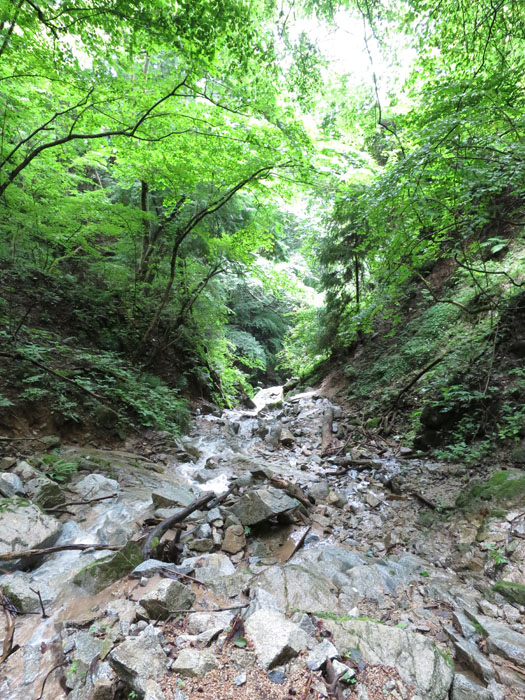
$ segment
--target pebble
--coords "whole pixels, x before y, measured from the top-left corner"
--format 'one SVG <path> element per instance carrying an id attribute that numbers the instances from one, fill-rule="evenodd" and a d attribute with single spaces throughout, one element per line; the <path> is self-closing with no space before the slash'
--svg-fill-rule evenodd
<path id="1" fill-rule="evenodd" d="M 234 679 L 234 683 L 236 686 L 240 686 L 244 685 L 247 681 L 247 673 L 245 672 L 241 672 L 241 673 L 237 675 Z"/>

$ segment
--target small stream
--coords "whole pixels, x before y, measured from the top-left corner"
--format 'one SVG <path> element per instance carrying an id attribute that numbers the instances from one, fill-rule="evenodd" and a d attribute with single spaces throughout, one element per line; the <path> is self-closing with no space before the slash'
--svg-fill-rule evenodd
<path id="1" fill-rule="evenodd" d="M 311 530 L 304 544 L 304 551 L 322 547 L 345 547 L 378 561 L 383 557 L 414 553 L 425 560 L 421 571 L 439 571 L 441 578 L 463 584 L 470 593 L 486 577 L 481 549 L 477 551 L 479 566 L 463 568 L 460 581 L 454 571 L 470 523 L 460 517 L 440 523 L 435 513 L 423 511 L 420 503 L 401 488 L 391 488 L 397 477 L 408 482 L 411 490 L 425 491 L 429 499 L 455 497 L 464 485 L 462 475 L 456 476 L 448 466 L 397 457 L 399 446 L 370 445 L 350 451 L 352 459 L 373 461 L 377 468 L 359 469 L 349 468 L 344 475 L 326 478 L 324 474 L 338 469 L 345 444 L 335 436 L 349 430 L 341 410 L 313 391 L 284 403 L 281 386 L 261 391 L 254 399 L 255 408 L 228 410 L 220 415 L 196 415 L 192 432 L 160 453 L 146 457 L 132 453 L 73 447 L 65 448 L 66 459 L 78 459 L 80 468 L 69 487 L 66 501 L 79 500 L 79 487 L 90 473 L 99 473 L 104 477 L 89 497 L 108 495 L 113 487 L 116 497 L 93 504 L 69 507 L 70 514 L 61 515 L 62 531 L 57 544 L 82 543 L 124 545 L 129 538 L 137 537 L 143 529 L 144 520 L 155 515 L 152 493 L 169 494 L 173 488 L 182 490 L 189 502 L 207 490 L 223 495 L 236 478 L 246 488 L 274 474 L 299 486 L 317 502 L 311 514 Z M 67 551 L 47 556 L 43 562 L 24 574 L 25 587 L 40 591 L 48 618 L 42 619 L 39 613 L 16 616 L 15 643 L 21 646 L 0 668 L 0 699 L 5 700 L 37 700 L 48 672 L 63 660 L 62 620 L 77 620 L 80 627 L 93 608 L 101 609 L 117 597 L 128 596 L 137 583 L 126 578 L 95 596 L 88 593 L 72 581 L 76 574 L 95 559 L 108 556 L 106 551 Z M 245 563 L 272 565 L 272 551 L 283 542 L 283 531 L 264 539 L 265 556 L 253 541 L 247 545 Z M 322 455 L 321 423 L 327 407 L 334 413 L 334 438 L 329 455 Z M 44 698 L 65 698 L 67 693 L 53 673 L 45 684 Z M 0 640 L 5 634 L 0 620 Z M 186 551 L 183 556 L 193 556 L 196 552 Z"/>

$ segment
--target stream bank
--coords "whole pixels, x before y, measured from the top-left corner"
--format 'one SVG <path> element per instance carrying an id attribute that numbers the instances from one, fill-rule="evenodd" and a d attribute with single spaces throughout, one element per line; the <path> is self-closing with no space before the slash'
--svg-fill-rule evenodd
<path id="1" fill-rule="evenodd" d="M 0 639 L 9 640 L 11 619 L 13 651 L 0 667 L 0 698 L 72 698 L 76 700 L 145 697 L 149 700 L 301 697 L 424 700 L 492 700 L 525 698 L 525 566 L 525 514 L 520 503 L 523 474 L 516 470 L 477 470 L 418 459 L 400 444 L 345 445 L 346 411 L 314 390 L 284 398 L 281 386 L 259 392 L 251 408 L 197 415 L 191 435 L 176 442 L 163 435 L 163 445 L 145 445 L 141 454 L 62 446 L 59 458 L 77 467 L 66 489 L 53 487 L 33 462 L 4 458 L 0 475 L 2 494 L 0 553 L 75 544 L 119 547 L 119 552 L 71 550 L 1 562 L 4 618 Z M 185 508 L 209 491 L 225 499 L 185 518 L 182 529 L 168 530 L 150 559 L 143 563 L 141 547 L 152 526 Z M 42 619 L 39 594 L 47 617 Z"/>

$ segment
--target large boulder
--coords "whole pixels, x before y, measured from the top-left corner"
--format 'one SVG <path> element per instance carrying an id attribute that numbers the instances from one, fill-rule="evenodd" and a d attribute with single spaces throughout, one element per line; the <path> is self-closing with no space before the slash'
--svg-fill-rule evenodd
<path id="1" fill-rule="evenodd" d="M 325 620 L 325 627 L 332 632 L 335 645 L 342 654 L 352 649 L 358 649 L 364 661 L 369 664 L 378 664 L 395 667 L 404 682 L 415 685 L 419 694 L 426 700 L 445 700 L 448 696 L 454 673 L 453 664 L 431 641 L 420 634 L 370 621 L 364 620 L 341 621 Z"/>
<path id="2" fill-rule="evenodd" d="M 294 658 L 308 646 L 308 635 L 297 625 L 289 620 L 281 613 L 272 609 L 259 609 L 247 619 L 245 625 L 247 636 L 253 643 L 256 654 L 261 665 L 267 669 L 284 664 Z"/>
<path id="3" fill-rule="evenodd" d="M 314 613 L 322 611 L 344 612 L 338 599 L 336 586 L 327 578 L 313 568 L 294 564 L 289 564 L 285 566 L 272 566 L 252 579 L 252 586 L 257 586 L 271 592 L 281 607 L 289 612 L 302 611 L 300 612 Z"/>
<path id="4" fill-rule="evenodd" d="M 70 488 L 84 499 L 90 499 L 119 494 L 121 489 L 119 483 L 115 480 L 102 475 L 93 473 L 86 476 Z"/>
<path id="5" fill-rule="evenodd" d="M 55 518 L 42 512 L 37 505 L 18 499 L 9 499 L 1 503 L 0 512 L 0 554 L 5 554 L 22 551 L 50 547 L 57 541 L 63 525 Z M 10 570 L 21 568 L 25 568 L 35 560 L 32 556 L 28 556 L 21 559 L 0 562 L 3 569 Z"/>
<path id="6" fill-rule="evenodd" d="M 174 506 L 187 506 L 195 500 L 195 494 L 188 488 L 166 483 L 162 488 L 157 490 L 152 493 L 152 499 L 153 503 L 156 508 L 162 508 Z"/>
<path id="7" fill-rule="evenodd" d="M 271 487 L 264 487 L 247 492 L 241 498 L 231 509 L 234 514 L 240 521 L 242 525 L 255 525 L 271 518 L 291 511 L 297 508 L 301 504 L 297 500 L 288 496 L 284 491 Z"/>
<path id="8" fill-rule="evenodd" d="M 130 541 L 120 550 L 114 554 L 97 560 L 89 564 L 78 572 L 72 581 L 86 590 L 91 594 L 96 594 L 114 582 L 122 578 L 129 573 L 142 562 L 143 558 L 139 547 L 135 542 Z"/>

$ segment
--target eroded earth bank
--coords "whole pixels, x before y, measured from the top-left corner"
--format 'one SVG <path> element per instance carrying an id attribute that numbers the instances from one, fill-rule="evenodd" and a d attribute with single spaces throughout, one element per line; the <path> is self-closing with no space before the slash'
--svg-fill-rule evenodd
<path id="1" fill-rule="evenodd" d="M 158 434 L 135 453 L 47 444 L 59 457 L 2 458 L 0 476 L 0 552 L 1 558 L 0 697 L 7 700 L 145 698 L 149 700 L 333 698 L 412 700 L 493 700 L 525 698 L 525 521 L 523 472 L 501 467 L 499 471 L 422 461 L 394 440 L 387 444 L 353 432 L 348 412 L 317 391 L 283 396 L 282 387 L 260 391 L 251 408 L 196 415 L 192 435 L 177 441 Z M 95 545 L 114 549 L 69 549 L 43 554 L 29 551 L 73 545 Z M 49 478 L 50 468 L 66 473 L 68 466 L 73 478 L 64 486 Z"/>

